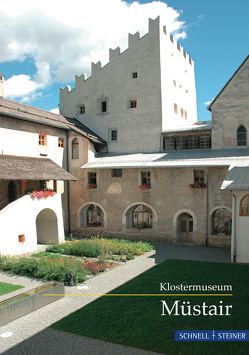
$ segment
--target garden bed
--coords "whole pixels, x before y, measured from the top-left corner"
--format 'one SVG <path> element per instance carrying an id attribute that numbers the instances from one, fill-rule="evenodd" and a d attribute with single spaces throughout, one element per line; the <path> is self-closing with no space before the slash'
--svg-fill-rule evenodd
<path id="1" fill-rule="evenodd" d="M 89 260 L 84 257 L 77 257 L 63 256 L 59 254 L 53 254 L 46 252 L 40 252 L 27 257 L 14 257 L 4 256 L 0 257 L 0 269 L 14 274 L 41 279 L 48 281 L 58 281 L 67 284 L 69 283 L 69 270 L 73 270 L 73 280 L 75 284 L 84 282 L 90 276 L 96 275 L 108 269 L 119 265 L 119 264 L 105 260 Z"/>

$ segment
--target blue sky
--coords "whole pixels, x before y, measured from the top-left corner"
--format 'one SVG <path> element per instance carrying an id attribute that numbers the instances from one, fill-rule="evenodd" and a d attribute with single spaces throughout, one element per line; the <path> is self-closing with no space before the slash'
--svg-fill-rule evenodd
<path id="1" fill-rule="evenodd" d="M 148 17 L 155 18 L 160 14 L 161 20 L 175 35 L 183 47 L 194 60 L 195 66 L 197 97 L 198 121 L 211 120 L 211 115 L 207 109 L 207 104 L 215 97 L 244 60 L 248 54 L 249 32 L 248 16 L 249 10 L 249 2 L 242 0 L 188 0 L 148 1 L 140 0 L 139 2 L 115 0 L 73 0 L 66 2 L 45 0 L 41 2 L 36 0 L 24 0 L 20 2 L 10 0 L 1 5 L 0 12 L 0 72 L 5 75 L 5 86 L 4 97 L 16 101 L 47 110 L 58 110 L 59 96 L 59 88 L 68 85 L 74 88 L 74 76 L 84 73 L 90 76 L 90 63 L 101 60 L 103 66 L 108 60 L 109 48 L 120 46 L 122 51 L 127 48 L 128 32 L 133 33 L 139 30 L 142 36 L 148 29 Z"/>

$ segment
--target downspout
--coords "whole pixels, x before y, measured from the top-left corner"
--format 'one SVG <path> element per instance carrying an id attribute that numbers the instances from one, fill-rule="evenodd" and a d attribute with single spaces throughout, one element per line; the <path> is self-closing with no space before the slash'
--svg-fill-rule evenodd
<path id="1" fill-rule="evenodd" d="M 71 229 L 70 216 L 70 184 L 69 186 L 70 182 L 71 181 L 67 181 L 68 196 L 67 200 L 68 210 L 68 224 L 69 234 L 71 233 Z M 70 132 L 71 132 L 71 128 L 68 132 L 67 130 L 67 170 L 69 173 L 69 141 L 68 137 Z"/>
<path id="2" fill-rule="evenodd" d="M 236 195 L 234 194 L 234 190 L 232 190 L 232 194 L 234 199 L 233 201 L 232 208 L 232 232 L 231 249 L 231 262 L 236 263 L 236 255 L 237 251 L 236 244 Z"/>
<path id="3" fill-rule="evenodd" d="M 208 240 L 209 226 L 209 196 L 208 187 L 207 185 L 206 194 L 206 232 L 205 245 L 207 248 L 208 244 Z M 204 170 L 205 175 L 206 173 L 206 183 L 208 184 L 208 175 L 206 171 L 205 172 L 205 168 L 203 168 Z"/>

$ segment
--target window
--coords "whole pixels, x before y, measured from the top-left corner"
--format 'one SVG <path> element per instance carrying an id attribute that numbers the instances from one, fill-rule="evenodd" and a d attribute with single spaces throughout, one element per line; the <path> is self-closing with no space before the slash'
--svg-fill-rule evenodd
<path id="1" fill-rule="evenodd" d="M 77 138 L 74 138 L 72 142 L 72 159 L 79 159 L 79 142 Z"/>
<path id="2" fill-rule="evenodd" d="M 181 116 L 183 119 L 184 115 L 184 111 L 181 107 Z"/>
<path id="3" fill-rule="evenodd" d="M 93 204 L 87 209 L 87 226 L 90 227 L 99 227 L 104 225 L 104 217 L 102 209 L 98 206 Z"/>
<path id="4" fill-rule="evenodd" d="M 150 180 L 150 172 L 141 172 L 141 183 L 144 184 L 148 185 L 149 186 L 151 185 Z"/>
<path id="5" fill-rule="evenodd" d="M 58 147 L 64 147 L 64 138 L 58 138 Z"/>
<path id="6" fill-rule="evenodd" d="M 131 102 L 130 100 L 130 108 L 136 108 L 137 106 L 137 101 L 136 100 L 132 100 Z"/>
<path id="7" fill-rule="evenodd" d="M 137 72 L 133 72 L 132 74 L 132 78 L 137 78 L 138 77 L 138 73 Z"/>
<path id="8" fill-rule="evenodd" d="M 112 141 L 116 141 L 117 139 L 117 130 L 112 130 L 111 133 L 111 139 Z"/>
<path id="9" fill-rule="evenodd" d="M 223 208 L 219 208 L 221 209 L 218 209 L 214 212 L 212 217 L 213 229 L 213 234 L 218 235 L 231 235 L 231 218 L 230 213 L 227 209 Z"/>
<path id="10" fill-rule="evenodd" d="M 211 143 L 210 134 L 208 133 L 202 133 L 204 134 L 200 134 L 200 140 L 199 145 L 200 143 L 200 149 L 206 149 L 211 147 Z"/>
<path id="11" fill-rule="evenodd" d="M 133 223 L 133 227 L 136 228 L 142 229 L 147 228 L 152 228 L 152 212 L 150 208 L 144 205 L 138 205 L 133 212 L 132 219 Z"/>
<path id="12" fill-rule="evenodd" d="M 89 173 L 88 174 L 88 183 L 90 184 L 97 185 L 97 176 L 95 172 L 91 172 Z"/>
<path id="13" fill-rule="evenodd" d="M 178 114 L 178 107 L 176 103 L 174 105 L 174 113 L 177 114 Z"/>
<path id="14" fill-rule="evenodd" d="M 249 195 L 247 195 L 243 197 L 240 203 L 240 216 L 249 216 Z"/>
<path id="15" fill-rule="evenodd" d="M 118 140 L 118 129 L 116 128 L 109 128 L 108 131 L 108 142 L 112 142 L 116 143 Z"/>
<path id="16" fill-rule="evenodd" d="M 109 112 L 109 98 L 104 96 L 103 94 L 101 97 L 97 99 L 97 110 L 98 110 L 97 114 L 100 115 L 107 115 L 109 114 L 108 110 Z"/>
<path id="17" fill-rule="evenodd" d="M 114 177 L 122 177 L 122 169 L 112 169 L 112 171 L 111 176 Z"/>
<path id="18" fill-rule="evenodd" d="M 44 146 L 48 145 L 47 144 L 47 135 L 43 134 L 39 134 L 39 145 Z"/>
<path id="19" fill-rule="evenodd" d="M 247 146 L 247 133 L 245 127 L 242 125 L 240 125 L 237 131 L 237 146 Z"/>
<path id="20" fill-rule="evenodd" d="M 85 105 L 83 106 L 81 106 L 80 109 L 80 114 L 85 114 Z"/>
<path id="21" fill-rule="evenodd" d="M 176 138 L 176 150 L 182 150 L 187 149 L 187 142 L 186 135 L 177 135 Z"/>
<path id="22" fill-rule="evenodd" d="M 196 134 L 191 134 L 193 135 L 188 135 L 188 149 L 198 149 L 198 135 Z"/>
<path id="23" fill-rule="evenodd" d="M 187 111 L 185 109 L 185 120 L 187 120 Z"/>
<path id="24" fill-rule="evenodd" d="M 176 81 L 174 79 L 173 82 L 174 87 L 176 87 Z"/>
<path id="25" fill-rule="evenodd" d="M 202 170 L 194 170 L 194 183 L 204 183 L 204 171 Z"/>
<path id="26" fill-rule="evenodd" d="M 168 151 L 169 150 L 175 150 L 175 140 L 174 136 L 165 136 L 164 139 L 164 150 Z"/>
<path id="27" fill-rule="evenodd" d="M 107 102 L 106 101 L 102 101 L 101 104 L 101 112 L 106 112 L 107 110 Z"/>
<path id="28" fill-rule="evenodd" d="M 39 184 L 40 190 L 46 190 L 46 181 L 44 180 L 40 180 Z"/>

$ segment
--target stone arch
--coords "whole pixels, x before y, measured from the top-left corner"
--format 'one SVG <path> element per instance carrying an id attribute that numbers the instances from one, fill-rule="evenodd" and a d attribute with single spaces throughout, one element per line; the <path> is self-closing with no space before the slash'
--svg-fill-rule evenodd
<path id="1" fill-rule="evenodd" d="M 45 208 L 39 212 L 36 219 L 37 241 L 38 244 L 45 244 L 50 241 L 54 242 L 58 242 L 58 219 L 56 214 L 53 210 L 49 208 Z"/>
<path id="2" fill-rule="evenodd" d="M 176 231 L 177 229 L 177 222 L 178 218 L 182 213 L 186 213 L 190 214 L 193 218 L 193 227 L 194 233 L 197 229 L 197 220 L 196 216 L 194 212 L 188 209 L 182 209 L 175 213 L 175 214 L 173 218 L 173 230 Z"/>
<path id="3" fill-rule="evenodd" d="M 123 230 L 133 228 L 132 218 L 132 214 L 135 209 L 140 205 L 144 205 L 149 208 L 152 212 L 153 216 L 152 217 L 152 230 L 157 230 L 157 225 L 158 217 L 156 211 L 150 204 L 143 202 L 136 202 L 131 204 L 124 210 L 122 218 Z"/>
<path id="4" fill-rule="evenodd" d="M 12 180 L 11 180 L 8 185 L 8 195 L 9 203 L 13 202 L 14 201 L 18 198 L 19 194 L 19 186 L 17 182 L 18 181 Z"/>
<path id="5" fill-rule="evenodd" d="M 87 202 L 80 207 L 77 214 L 77 227 L 86 227 L 87 225 L 87 212 L 88 208 L 92 205 L 98 206 L 102 211 L 103 213 L 103 226 L 106 227 L 107 223 L 106 211 L 105 210 L 99 203 L 93 202 Z"/>

